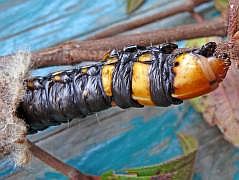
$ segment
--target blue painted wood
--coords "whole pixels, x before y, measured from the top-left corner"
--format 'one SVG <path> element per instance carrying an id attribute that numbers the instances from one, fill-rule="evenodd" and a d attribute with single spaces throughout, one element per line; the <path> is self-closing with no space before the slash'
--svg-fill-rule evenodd
<path id="1" fill-rule="evenodd" d="M 24 0 L 18 1 L 14 0 L 0 1 L 0 22 L 1 20 L 0 29 L 0 55 L 7 54 L 18 49 L 28 48 L 32 50 L 36 50 L 41 48 L 50 46 L 57 43 L 74 38 L 83 38 L 98 30 L 117 22 L 128 19 L 129 17 L 125 12 L 125 1 L 105 0 L 106 1 L 98 0 L 93 1 L 75 0 L 68 1 L 62 0 L 56 0 L 52 1 L 44 0 L 36 0 L 32 1 L 28 0 Z M 148 0 L 143 7 L 131 16 L 134 17 L 140 14 L 147 14 L 147 12 L 153 8 L 164 5 L 167 2 L 173 2 L 173 0 L 167 1 Z"/>
<path id="2" fill-rule="evenodd" d="M 177 138 L 177 133 L 181 132 L 187 124 L 193 123 L 200 123 L 200 116 L 194 111 L 192 107 L 181 106 L 179 107 L 169 109 L 162 114 L 162 109 L 148 117 L 142 116 L 141 114 L 137 115 L 130 120 L 129 123 L 123 126 L 129 126 L 128 130 L 110 139 L 90 148 L 78 156 L 68 159 L 66 162 L 86 173 L 99 175 L 104 172 L 110 170 L 119 170 L 123 168 L 136 167 L 147 165 L 157 164 L 166 161 L 182 154 L 180 143 Z M 50 171 L 48 171 L 39 179 L 49 179 L 53 178 L 62 179 L 66 179 L 61 174 Z M 184 122 L 180 122 L 183 118 Z"/>
<path id="3" fill-rule="evenodd" d="M 87 173 L 97 174 L 110 169 L 117 169 L 129 167 L 159 163 L 174 157 L 182 153 L 179 143 L 176 137 L 176 132 L 183 132 L 194 135 L 199 140 L 200 146 L 194 179 L 196 180 L 205 179 L 239 179 L 239 164 L 238 159 L 239 151 L 224 140 L 219 132 L 216 128 L 211 128 L 204 122 L 199 114 L 187 103 L 181 106 L 168 108 L 152 108 L 122 110 L 115 108 L 101 112 L 87 118 L 74 121 L 71 124 L 49 129 L 46 131 L 30 137 L 34 141 L 43 148 L 70 164 Z M 182 2 L 182 0 L 175 1 L 171 0 L 147 0 L 144 5 L 130 16 L 125 13 L 125 1 L 105 0 L 86 1 L 80 0 L 71 0 L 67 1 L 61 0 L 50 1 L 46 0 L 36 0 L 32 1 L 28 0 L 0 0 L 0 55 L 8 54 L 19 49 L 25 49 L 36 50 L 47 47 L 63 41 L 75 38 L 82 39 L 113 24 L 118 23 L 139 17 L 143 18 L 145 15 L 160 11 L 164 11 L 168 8 L 178 4 Z M 29 166 L 22 168 L 16 168 L 7 158 L 0 160 L 0 179 L 5 177 L 14 172 L 16 173 L 8 177 L 8 179 L 65 179 L 65 177 L 51 169 L 41 162 L 34 158 L 32 162 Z M 137 29 L 133 32 L 139 32 L 193 22 L 188 13 L 184 13 Z M 204 14 L 208 18 L 219 14 L 212 7 L 213 3 L 209 3 L 196 9 Z M 35 75 L 42 75 L 56 69 L 52 68 L 32 72 Z M 59 68 L 70 68 L 69 66 Z M 180 42 L 181 46 L 185 42 Z"/>

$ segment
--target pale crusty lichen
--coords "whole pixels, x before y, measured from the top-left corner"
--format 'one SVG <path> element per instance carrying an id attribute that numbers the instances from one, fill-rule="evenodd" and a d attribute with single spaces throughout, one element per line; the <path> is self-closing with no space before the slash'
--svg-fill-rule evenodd
<path id="1" fill-rule="evenodd" d="M 19 52 L 14 55 L 4 58 L 0 58 L 0 152 L 1 156 L 5 155 L 9 155 L 14 161 L 16 165 L 22 165 L 29 161 L 30 157 L 30 154 L 28 150 L 26 135 L 27 130 L 25 124 L 23 120 L 17 117 L 16 112 L 16 108 L 19 102 L 23 95 L 24 91 L 23 84 L 23 80 L 28 70 L 30 63 L 30 53 L 24 52 Z"/>

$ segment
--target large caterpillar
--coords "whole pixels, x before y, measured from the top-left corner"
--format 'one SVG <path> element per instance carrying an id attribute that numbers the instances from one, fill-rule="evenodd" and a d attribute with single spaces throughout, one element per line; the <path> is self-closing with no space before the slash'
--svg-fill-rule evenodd
<path id="1" fill-rule="evenodd" d="M 50 126 L 66 122 L 76 117 L 84 117 L 95 112 L 101 111 L 114 105 L 124 108 L 133 107 L 142 107 L 145 105 L 168 106 L 172 104 L 180 104 L 183 100 L 202 95 L 215 89 L 224 78 L 230 65 L 230 61 L 227 54 L 214 55 L 217 43 L 211 42 L 198 49 L 175 52 L 174 50 L 178 48 L 176 44 L 167 43 L 157 47 L 151 47 L 129 46 L 120 51 L 114 50 L 106 54 L 102 61 L 96 64 L 92 65 L 50 74 L 45 77 L 36 77 L 25 81 L 26 92 L 24 97 L 18 108 L 18 115 L 25 120 L 28 125 L 28 133 L 34 133 Z"/>

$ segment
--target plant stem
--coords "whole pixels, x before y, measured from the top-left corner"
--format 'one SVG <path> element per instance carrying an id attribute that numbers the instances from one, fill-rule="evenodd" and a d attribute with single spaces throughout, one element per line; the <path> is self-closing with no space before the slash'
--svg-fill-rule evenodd
<path id="1" fill-rule="evenodd" d="M 96 40 L 92 40 L 77 42 L 72 41 L 64 43 L 60 45 L 37 52 L 32 54 L 32 62 L 34 68 L 47 66 L 60 65 L 66 65 L 78 63 L 85 60 L 96 61 L 101 59 L 105 53 L 114 48 L 119 49 L 131 44 L 135 44 L 144 46 L 148 46 L 154 44 L 159 44 L 165 42 L 175 41 L 184 39 L 188 39 L 201 37 L 216 36 L 222 36 L 226 35 L 226 30 L 227 26 L 223 18 L 220 17 L 213 20 L 208 21 L 204 21 L 201 23 L 183 25 L 173 28 L 162 29 L 149 32 L 127 35 L 118 36 Z"/>
<path id="2" fill-rule="evenodd" d="M 204 20 L 204 18 L 198 13 L 194 11 L 190 12 L 191 16 L 198 22 L 196 23 L 202 23 Z"/>
<path id="3" fill-rule="evenodd" d="M 125 23 L 122 23 L 111 27 L 88 38 L 87 40 L 94 40 L 112 36 L 123 32 L 137 28 L 151 23 L 165 18 L 168 17 L 175 15 L 179 13 L 188 12 L 192 12 L 196 6 L 209 1 L 210 0 L 189 0 L 185 3 L 180 5 L 172 8 L 164 12 L 160 12 L 146 17 Z M 195 16 L 195 13 L 193 16 L 196 20 L 198 20 L 198 16 Z"/>
<path id="4" fill-rule="evenodd" d="M 231 41 L 234 35 L 239 29 L 239 1 L 237 0 L 229 0 L 229 5 L 228 22 L 228 32 L 227 30 L 229 41 Z"/>
<path id="5" fill-rule="evenodd" d="M 99 177 L 86 175 L 82 173 L 78 170 L 73 167 L 70 166 L 61 161 L 45 151 L 30 141 L 28 139 L 29 148 L 33 155 L 43 162 L 56 170 L 60 172 L 68 177 L 73 180 L 98 180 L 101 178 Z"/>
<path id="6" fill-rule="evenodd" d="M 230 57 L 238 68 L 239 68 L 239 1 L 237 0 L 229 0 L 229 4 L 228 21 L 228 28 L 227 32 L 228 40 L 228 48 L 230 53 Z"/>

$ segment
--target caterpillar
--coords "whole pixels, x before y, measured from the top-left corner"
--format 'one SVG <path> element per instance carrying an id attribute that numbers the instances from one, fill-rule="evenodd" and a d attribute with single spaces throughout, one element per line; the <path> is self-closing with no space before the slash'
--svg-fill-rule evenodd
<path id="1" fill-rule="evenodd" d="M 183 100 L 199 96 L 210 92 L 217 88 L 219 84 L 225 77 L 230 64 L 230 60 L 228 55 L 224 53 L 215 56 L 216 42 L 209 42 L 200 48 L 190 50 L 174 51 L 179 48 L 176 44 L 170 43 L 166 43 L 159 46 L 144 47 L 134 45 L 126 47 L 122 50 L 113 50 L 105 55 L 102 61 L 96 64 L 88 66 L 84 66 L 70 70 L 56 72 L 43 77 L 36 77 L 24 80 L 25 94 L 17 109 L 17 114 L 25 121 L 28 126 L 28 133 L 31 134 L 45 129 L 50 126 L 60 124 L 71 120 L 76 117 L 84 117 L 91 114 L 111 107 L 116 105 L 122 108 L 150 106 L 161 106 L 165 107 L 182 103 Z"/>

